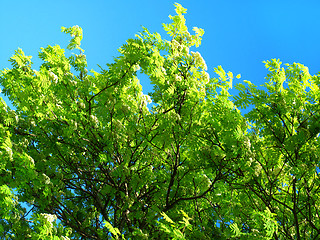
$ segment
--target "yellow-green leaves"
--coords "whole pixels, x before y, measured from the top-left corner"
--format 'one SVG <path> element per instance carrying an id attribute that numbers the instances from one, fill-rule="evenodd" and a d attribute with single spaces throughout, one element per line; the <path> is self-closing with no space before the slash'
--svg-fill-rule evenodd
<path id="1" fill-rule="evenodd" d="M 82 37 L 83 39 L 83 34 L 82 29 L 78 26 L 77 25 L 72 27 L 67 28 L 65 27 L 61 27 L 62 32 L 66 33 L 71 35 L 72 38 L 68 46 L 66 47 L 70 50 L 72 50 L 76 48 L 83 52 L 84 50 L 80 48 Z"/>
<path id="2" fill-rule="evenodd" d="M 238 237 L 243 236 L 243 238 L 250 238 L 250 237 L 262 239 L 269 240 L 273 239 L 274 233 L 277 233 L 278 229 L 278 224 L 276 220 L 275 219 L 275 215 L 277 214 L 272 213 L 268 208 L 263 212 L 255 211 L 251 214 L 255 220 L 256 224 L 253 229 L 251 233 L 242 232 L 238 226 L 239 225 L 235 222 L 231 224 L 230 225 L 233 237 Z"/>
<path id="3" fill-rule="evenodd" d="M 305 217 L 299 214 L 303 211 L 302 205 L 308 205 L 313 211 L 317 211 L 313 204 L 308 204 L 306 199 L 310 198 L 314 199 L 318 198 L 318 192 L 311 196 L 305 182 L 319 182 L 314 176 L 318 171 L 318 164 L 313 163 L 318 153 L 316 149 L 318 145 L 319 127 L 313 127 L 319 124 L 319 108 L 317 102 L 317 76 L 310 76 L 308 68 L 299 63 L 287 64 L 283 68 L 279 60 L 273 59 L 264 63 L 269 71 L 267 78 L 268 82 L 263 85 L 264 89 L 259 88 L 249 81 L 244 81 L 247 85 L 239 84 L 235 87 L 241 92 L 234 98 L 237 106 L 244 107 L 251 105 L 251 110 L 245 115 L 247 120 L 252 126 L 248 135 L 251 140 L 251 148 L 248 160 L 249 171 L 252 175 L 252 179 L 246 186 L 251 186 L 252 192 L 256 189 L 268 189 L 269 193 L 260 194 L 261 198 L 270 199 L 267 210 L 263 212 L 254 212 L 256 219 L 256 236 L 265 236 L 265 239 L 273 239 L 275 235 L 280 236 L 279 229 L 286 231 L 290 227 L 282 225 L 281 218 L 276 214 L 287 212 L 293 213 L 286 216 L 287 221 L 297 222 L 292 230 L 294 236 L 312 236 L 312 231 L 305 222 Z M 278 182 L 274 185 L 272 183 Z"/>
<path id="4" fill-rule="evenodd" d="M 176 8 L 175 7 L 175 12 L 179 15 L 185 14 L 187 11 L 187 9 L 182 7 L 182 5 L 178 3 L 174 3 L 174 5 Z"/>
<path id="5" fill-rule="evenodd" d="M 15 50 L 15 54 L 11 57 L 9 61 L 10 61 L 15 68 L 21 68 L 26 66 L 27 67 L 31 67 L 31 60 L 32 56 L 26 56 L 20 47 L 18 50 Z"/>
<path id="6" fill-rule="evenodd" d="M 228 90 L 232 88 L 233 78 L 233 73 L 231 72 L 226 73 L 222 67 L 223 66 L 219 66 L 216 68 L 214 68 L 215 73 L 219 76 L 219 82 L 221 86 L 222 89 L 221 94 L 222 95 L 228 96 L 229 95 Z"/>
<path id="7" fill-rule="evenodd" d="M 187 31 L 187 26 L 186 28 L 185 21 L 186 21 L 183 15 L 187 10 L 183 8 L 180 4 L 176 3 L 175 4 L 176 8 L 175 10 L 178 15 L 174 16 L 169 15 L 169 18 L 174 21 L 173 22 L 172 24 L 164 24 L 163 26 L 170 36 L 174 36 L 174 37 L 178 34 L 180 34 L 186 31 Z"/>
<path id="8" fill-rule="evenodd" d="M 204 30 L 195 26 L 193 29 L 195 31 L 195 35 L 191 35 L 188 31 L 188 29 L 186 25 L 186 21 L 183 14 L 186 13 L 186 9 L 184 9 L 181 5 L 176 3 L 175 5 L 176 7 L 175 12 L 176 10 L 177 15 L 173 16 L 169 15 L 169 18 L 174 21 L 170 24 L 163 24 L 164 29 L 174 40 L 178 41 L 180 45 L 184 46 L 189 47 L 196 45 L 196 47 L 199 47 L 201 43 L 202 37 L 204 33 Z"/>
<path id="9" fill-rule="evenodd" d="M 78 26 L 61 29 L 73 37 L 67 48 L 81 50 L 66 58 L 64 49 L 57 46 L 48 46 L 40 50 L 39 57 L 43 62 L 38 70 L 31 69 L 31 57 L 26 56 L 20 48 L 11 59 L 12 68 L 1 71 L 0 82 L 5 93 L 18 109 L 10 110 L 1 98 L 0 107 L 0 238 L 15 239 L 20 236 L 39 239 L 98 239 L 280 239 L 316 239 L 320 230 L 320 221 L 318 217 L 320 202 L 319 155 L 320 110 L 319 103 L 319 75 L 311 76 L 307 67 L 297 63 L 285 66 L 275 59 L 264 62 L 269 72 L 263 88 L 247 80 L 235 85 L 240 94 L 231 97 L 234 74 L 218 66 L 214 70 L 216 77 L 209 77 L 206 63 L 200 52 L 189 51 L 190 46 L 199 46 L 204 30 L 195 27 L 193 36 L 188 31 L 184 16 L 186 9 L 175 3 L 177 16 L 171 16 L 172 23 L 163 25 L 169 36 L 149 32 L 146 28 L 133 39 L 128 39 L 119 50 L 118 57 L 99 72 L 86 70 L 87 60 L 80 46 L 83 31 Z M 146 95 L 139 81 L 150 80 L 153 90 Z M 31 214 L 19 204 L 27 202 L 32 209 Z M 248 108 L 244 115 L 235 107 Z M 56 216 L 63 225 L 56 224 Z M 74 229 L 71 234 L 67 226 Z"/>
<path id="10" fill-rule="evenodd" d="M 213 70 L 215 70 L 215 73 L 217 73 L 222 81 L 226 81 L 226 73 L 222 67 L 223 66 L 219 66 Z"/>
<path id="11" fill-rule="evenodd" d="M 3 146 L 1 146 L 1 149 L 5 151 L 7 156 L 8 156 L 11 161 L 12 159 L 13 154 L 12 147 L 12 143 L 10 137 L 9 138 L 10 134 L 8 131 L 7 133 L 9 136 L 5 138 L 3 144 Z"/>
<path id="12" fill-rule="evenodd" d="M 204 33 L 204 29 L 199 28 L 197 27 L 193 27 L 193 31 L 195 31 L 197 37 L 202 37 Z"/>
<path id="13" fill-rule="evenodd" d="M 104 221 L 105 227 L 111 232 L 114 237 L 111 238 L 115 240 L 116 240 L 120 239 L 120 235 L 122 240 L 123 239 L 125 239 L 123 235 L 122 236 L 118 228 L 113 227 L 108 221 Z"/>
<path id="14" fill-rule="evenodd" d="M 12 220 L 9 218 L 14 218 L 13 214 L 12 214 L 15 209 L 16 202 L 14 199 L 14 194 L 13 194 L 11 189 L 6 185 L 2 185 L 2 183 L 0 183 L 0 213 L 1 219 L 3 219 L 8 221 Z M 2 232 L 0 230 L 0 232 L 1 234 Z"/>
<path id="15" fill-rule="evenodd" d="M 164 213 L 160 213 L 164 221 L 158 221 L 160 230 L 166 233 L 169 238 L 174 239 L 178 239 L 182 240 L 186 239 L 184 232 L 192 229 L 192 227 L 188 220 L 192 219 L 182 210 L 178 212 L 181 213 L 183 219 L 178 222 L 174 222 L 168 215 Z"/>
<path id="16" fill-rule="evenodd" d="M 192 39 L 191 45 L 196 45 L 194 46 L 199 47 L 201 44 L 202 37 L 204 33 L 204 29 L 198 28 L 199 27 L 195 27 L 194 26 L 193 31 L 195 31 L 196 35 L 191 37 Z"/>
<path id="17" fill-rule="evenodd" d="M 199 52 L 191 52 L 191 54 L 195 62 L 195 65 L 200 67 L 201 69 L 206 71 L 207 70 L 207 66 L 204 60 Z"/>

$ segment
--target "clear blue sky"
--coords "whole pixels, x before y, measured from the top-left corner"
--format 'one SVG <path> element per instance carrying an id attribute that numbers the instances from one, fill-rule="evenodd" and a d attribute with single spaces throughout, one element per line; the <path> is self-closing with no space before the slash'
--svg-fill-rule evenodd
<path id="1" fill-rule="evenodd" d="M 8 61 L 18 47 L 22 48 L 26 55 L 32 55 L 35 69 L 39 67 L 40 61 L 36 58 L 40 47 L 57 44 L 64 48 L 68 45 L 69 37 L 61 32 L 61 26 L 69 27 L 75 25 L 82 27 L 84 31 L 84 38 L 81 46 L 85 51 L 88 61 L 89 69 L 99 70 L 96 64 L 103 65 L 112 61 L 112 57 L 117 55 L 117 49 L 129 38 L 133 38 L 136 33 L 141 30 L 141 26 L 147 27 L 151 32 L 158 32 L 165 36 L 161 24 L 171 22 L 167 15 L 174 14 L 174 2 L 178 2 L 188 9 L 186 17 L 190 32 L 194 26 L 203 28 L 205 33 L 201 47 L 197 49 L 207 62 L 209 74 L 213 74 L 213 68 L 221 65 L 227 71 L 242 75 L 241 81 L 245 79 L 257 84 L 262 84 L 267 73 L 261 61 L 279 57 L 283 63 L 299 62 L 308 66 L 311 74 L 316 74 L 320 69 L 320 1 L 312 0 L 301 1 L 289 0 L 271 0 L 267 1 L 253 0 L 182 0 L 178 1 L 164 0 L 159 1 L 147 0 L 138 0 L 134 1 L 124 0 L 93 0 L 89 1 L 79 0 L 57 0 L 53 1 L 33 0 L 26 1 L 20 0 L 0 0 L 1 5 L 0 14 L 0 69 L 11 67 Z M 151 90 L 149 85 L 142 81 L 145 93 Z"/>

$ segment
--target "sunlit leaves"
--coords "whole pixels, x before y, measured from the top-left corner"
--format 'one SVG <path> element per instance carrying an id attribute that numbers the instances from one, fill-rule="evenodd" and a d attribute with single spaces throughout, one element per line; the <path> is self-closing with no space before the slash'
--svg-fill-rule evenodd
<path id="1" fill-rule="evenodd" d="M 124 238 L 123 234 L 122 236 L 118 228 L 114 228 L 109 222 L 105 221 L 104 223 L 106 228 L 107 228 L 114 237 L 111 238 L 114 239 L 119 239 L 120 235 L 122 240 L 123 238 L 124 240 Z"/>
<path id="2" fill-rule="evenodd" d="M 283 68 L 280 61 L 275 59 L 264 62 L 269 71 L 267 81 L 263 86 L 268 90 L 260 90 L 249 81 L 245 81 L 246 85 L 239 84 L 235 87 L 240 91 L 239 96 L 234 97 L 237 106 L 244 107 L 251 105 L 253 107 L 246 116 L 254 124 L 251 133 L 254 138 L 252 152 L 254 153 L 250 158 L 251 166 L 259 166 L 259 180 L 254 180 L 251 190 L 269 188 L 270 194 L 264 193 L 258 194 L 261 199 L 268 199 L 275 210 L 269 209 L 274 215 L 269 221 L 270 212 L 263 213 L 263 220 L 268 238 L 274 238 L 274 231 L 281 230 L 279 234 L 289 236 L 282 231 L 290 231 L 296 235 L 304 235 L 297 230 L 304 228 L 305 236 L 313 236 L 313 231 L 303 222 L 306 215 L 301 216 L 298 212 L 303 210 L 298 206 L 308 206 L 316 212 L 317 208 L 301 199 L 311 198 L 315 200 L 318 194 L 308 195 L 309 188 L 304 185 L 304 181 L 316 182 L 317 178 L 311 176 L 318 171 L 314 160 L 318 158 L 318 154 L 314 147 L 318 145 L 318 128 L 312 128 L 318 123 L 318 105 L 315 100 L 317 96 L 313 93 L 318 89 L 313 80 L 317 76 L 311 77 L 306 67 L 301 64 L 294 63 Z M 295 227 L 285 224 L 278 225 L 277 222 L 283 222 L 284 218 L 277 213 L 290 214 L 286 216 Z M 267 182 L 262 179 L 269 179 Z M 299 193 L 299 201 L 297 196 Z"/>
<path id="3" fill-rule="evenodd" d="M 62 32 L 66 33 L 71 35 L 72 38 L 68 46 L 66 47 L 70 50 L 72 50 L 76 48 L 83 52 L 83 49 L 80 48 L 82 37 L 83 39 L 83 34 L 82 30 L 79 26 L 75 25 L 77 26 L 69 27 L 70 28 L 63 27 L 61 28 Z"/>
<path id="4" fill-rule="evenodd" d="M 235 85 L 238 95 L 233 97 L 230 92 L 234 81 L 242 76 L 224 70 L 222 66 L 214 68 L 214 77 L 209 76 L 206 63 L 200 52 L 190 51 L 190 47 L 200 45 L 204 30 L 194 27 L 194 36 L 188 32 L 184 15 L 187 11 L 179 4 L 175 4 L 176 16 L 170 16 L 172 23 L 162 25 L 170 37 L 165 38 L 158 33 L 150 33 L 146 28 L 133 39 L 128 39 L 120 49 L 117 57 L 98 72 L 87 70 L 87 60 L 81 48 L 82 30 L 79 26 L 61 29 L 72 37 L 67 49 L 80 49 L 67 57 L 64 49 L 57 45 L 42 48 L 38 56 L 43 62 L 38 70 L 31 69 L 31 59 L 19 48 L 11 59 L 12 68 L 1 71 L 0 81 L 4 92 L 18 109 L 12 111 L 1 100 L 0 111 L 0 232 L 8 240 L 25 233 L 36 239 L 66 239 L 70 238 L 103 239 L 227 239 L 237 238 L 256 239 L 292 239 L 300 234 L 301 239 L 317 239 L 320 225 L 317 215 L 319 204 L 319 134 L 320 130 L 319 99 L 319 75 L 311 76 L 307 68 L 299 63 L 282 66 L 280 61 L 273 59 L 264 63 L 268 70 L 267 81 L 262 87 L 247 80 Z M 142 92 L 141 75 L 149 79 L 154 88 L 151 93 Z M 33 210 L 29 212 L 20 205 L 25 201 Z M 247 114 L 242 114 L 238 108 L 247 108 Z M 62 223 L 56 225 L 56 218 Z"/>
<path id="5" fill-rule="evenodd" d="M 231 229 L 235 237 L 237 237 L 241 235 L 241 232 L 239 228 L 236 223 L 232 223 L 230 226 Z"/>
<path id="6" fill-rule="evenodd" d="M 23 70 L 25 70 L 26 69 L 22 67 L 26 67 L 24 66 L 30 67 L 31 65 L 31 60 L 32 56 L 25 56 L 25 55 L 21 48 L 18 48 L 18 50 L 16 50 L 14 55 L 10 58 L 10 62 L 12 63 L 13 67 L 17 68 L 21 68 Z"/>
<path id="7" fill-rule="evenodd" d="M 186 239 L 185 234 L 182 232 L 192 230 L 192 227 L 190 223 L 189 222 L 190 218 L 182 209 L 180 212 L 182 216 L 182 221 L 181 219 L 178 223 L 173 221 L 167 214 L 163 213 L 161 213 L 161 215 L 164 221 L 158 221 L 160 230 L 161 231 L 165 232 L 172 239 L 179 239 L 183 240 Z"/>

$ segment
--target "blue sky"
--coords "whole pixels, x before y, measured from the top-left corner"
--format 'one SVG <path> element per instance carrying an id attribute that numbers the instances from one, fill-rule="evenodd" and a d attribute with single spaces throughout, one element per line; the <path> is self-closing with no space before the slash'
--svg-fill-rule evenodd
<path id="1" fill-rule="evenodd" d="M 284 63 L 298 62 L 308 66 L 311 74 L 316 74 L 320 69 L 320 20 L 319 15 L 320 1 L 271 0 L 267 1 L 253 0 L 182 0 L 178 1 L 164 0 L 160 1 L 146 0 L 133 1 L 125 0 L 93 0 L 89 1 L 79 0 L 65 0 L 45 1 L 31 0 L 27 1 L 19 0 L 1 0 L 0 19 L 1 36 L 0 41 L 0 69 L 11 67 L 8 61 L 18 47 L 22 48 L 26 55 L 32 55 L 35 69 L 39 68 L 40 62 L 36 57 L 40 47 L 58 44 L 65 49 L 70 38 L 65 34 L 61 33 L 61 26 L 69 27 L 74 25 L 78 25 L 83 28 L 84 36 L 81 47 L 85 50 L 88 62 L 88 68 L 99 71 L 97 64 L 103 66 L 107 63 L 112 62 L 113 56 L 117 56 L 117 49 L 129 38 L 133 38 L 136 33 L 142 30 L 141 26 L 147 27 L 151 32 L 158 32 L 164 37 L 165 33 L 162 28 L 162 23 L 170 23 L 169 14 L 174 15 L 174 2 L 178 2 L 188 9 L 186 16 L 188 26 L 190 31 L 195 26 L 205 29 L 202 45 L 197 49 L 205 59 L 208 66 L 208 72 L 213 75 L 213 68 L 221 65 L 226 70 L 242 76 L 241 81 L 245 79 L 259 85 L 263 83 L 267 72 L 262 61 L 278 57 Z M 152 90 L 146 81 L 142 80 L 143 91 L 146 93 Z"/>

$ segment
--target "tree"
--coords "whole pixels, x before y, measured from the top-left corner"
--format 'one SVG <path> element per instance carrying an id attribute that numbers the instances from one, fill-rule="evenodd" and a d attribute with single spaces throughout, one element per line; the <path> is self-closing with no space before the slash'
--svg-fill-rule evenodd
<path id="1" fill-rule="evenodd" d="M 191 35 L 186 27 L 184 15 L 187 10 L 175 3 L 177 16 L 170 16 L 172 23 L 162 25 L 172 40 L 165 40 L 157 33 L 151 33 L 146 29 L 133 39 L 129 39 L 119 50 L 120 55 L 101 72 L 87 71 L 86 56 L 81 48 L 82 30 L 77 26 L 61 29 L 72 37 L 67 49 L 80 52 L 66 58 L 65 50 L 56 45 L 40 49 L 39 57 L 43 62 L 38 71 L 32 69 L 31 59 L 19 48 L 11 59 L 12 68 L 1 71 L 0 82 L 4 91 L 17 109 L 11 109 L 1 100 L 0 129 L 0 235 L 3 239 L 134 239 L 318 239 L 320 235 L 319 204 L 319 134 L 320 130 L 319 91 L 320 75 L 311 76 L 305 66 L 295 63 L 282 68 L 280 60 L 265 61 L 269 73 L 262 89 L 248 81 L 235 85 L 240 94 L 233 96 L 228 92 L 232 86 L 233 74 L 225 72 L 221 66 L 215 68 L 216 77 L 209 78 L 206 64 L 199 52 L 189 52 L 189 48 L 200 46 L 204 30 L 194 27 L 195 34 Z M 154 90 L 147 95 L 143 94 L 137 73 L 148 75 Z M 250 112 L 242 114 L 240 110 L 248 107 Z M 25 203 L 32 209 L 28 212 Z"/>

